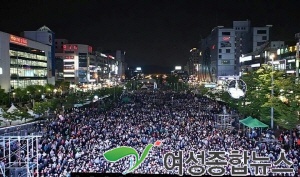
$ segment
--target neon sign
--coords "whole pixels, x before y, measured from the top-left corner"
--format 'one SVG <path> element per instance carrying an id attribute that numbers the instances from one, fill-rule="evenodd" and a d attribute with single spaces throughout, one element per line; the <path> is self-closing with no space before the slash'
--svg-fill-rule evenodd
<path id="1" fill-rule="evenodd" d="M 78 46 L 76 45 L 70 45 L 66 46 L 68 45 L 63 45 L 63 50 L 68 50 L 66 49 L 71 50 L 78 50 Z"/>
<path id="2" fill-rule="evenodd" d="M 230 37 L 223 37 L 223 41 L 229 41 L 230 39 Z"/>
<path id="3" fill-rule="evenodd" d="M 65 56 L 65 59 L 74 59 L 74 56 Z"/>
<path id="4" fill-rule="evenodd" d="M 27 39 L 12 35 L 10 35 L 10 42 L 16 44 L 20 45 L 27 46 L 28 42 L 27 44 Z"/>

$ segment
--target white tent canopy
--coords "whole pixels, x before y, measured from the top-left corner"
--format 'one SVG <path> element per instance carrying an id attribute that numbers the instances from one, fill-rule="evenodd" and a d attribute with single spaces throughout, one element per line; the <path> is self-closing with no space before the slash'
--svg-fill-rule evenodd
<path id="1" fill-rule="evenodd" d="M 36 114 L 32 111 L 34 110 L 27 109 L 29 110 L 27 112 L 32 116 L 35 118 L 38 118 L 40 116 Z"/>
<path id="2" fill-rule="evenodd" d="M 14 111 L 18 111 L 18 110 L 14 105 L 13 103 L 11 106 L 7 111 L 9 113 L 13 113 Z"/>
<path id="3" fill-rule="evenodd" d="M 143 89 L 147 89 L 148 87 L 144 84 L 141 88 Z"/>

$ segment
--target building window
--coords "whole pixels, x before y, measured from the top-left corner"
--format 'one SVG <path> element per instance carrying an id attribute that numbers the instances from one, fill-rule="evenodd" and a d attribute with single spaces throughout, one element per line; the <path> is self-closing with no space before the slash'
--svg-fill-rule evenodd
<path id="1" fill-rule="evenodd" d="M 267 36 L 262 36 L 262 40 L 267 40 Z"/>
<path id="2" fill-rule="evenodd" d="M 223 60 L 222 59 L 221 64 L 230 64 L 230 60 Z"/>
<path id="3" fill-rule="evenodd" d="M 223 58 L 222 57 L 222 55 L 219 55 L 219 59 Z"/>
<path id="4" fill-rule="evenodd" d="M 226 35 L 230 36 L 231 33 L 229 32 L 222 32 L 222 35 Z"/>
<path id="5" fill-rule="evenodd" d="M 264 44 L 266 42 L 257 42 L 257 46 L 260 46 Z"/>
<path id="6" fill-rule="evenodd" d="M 222 53 L 222 49 L 219 49 L 219 53 Z"/>
<path id="7" fill-rule="evenodd" d="M 268 32 L 265 30 L 257 30 L 257 34 L 266 34 Z"/>
<path id="8" fill-rule="evenodd" d="M 231 52 L 230 49 L 226 49 L 226 53 L 230 53 Z"/>

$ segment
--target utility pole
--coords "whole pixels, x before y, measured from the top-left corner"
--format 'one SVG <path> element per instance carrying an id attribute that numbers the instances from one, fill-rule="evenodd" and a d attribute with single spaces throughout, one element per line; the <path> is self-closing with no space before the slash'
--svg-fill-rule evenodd
<path id="1" fill-rule="evenodd" d="M 272 66 L 271 81 L 271 96 L 272 100 L 274 96 L 274 72 L 273 74 L 274 70 L 274 64 L 273 66 L 274 60 L 274 55 L 273 55 L 271 56 L 270 56 L 272 60 Z M 271 110 L 271 127 L 273 130 L 274 126 L 274 108 L 272 105 Z"/>

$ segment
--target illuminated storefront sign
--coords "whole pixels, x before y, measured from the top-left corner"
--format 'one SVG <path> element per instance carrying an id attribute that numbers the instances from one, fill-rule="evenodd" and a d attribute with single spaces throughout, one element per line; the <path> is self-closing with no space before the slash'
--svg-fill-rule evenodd
<path id="1" fill-rule="evenodd" d="M 230 39 L 230 37 L 223 37 L 223 41 L 229 41 Z"/>
<path id="2" fill-rule="evenodd" d="M 10 35 L 10 42 L 16 44 L 20 45 L 27 46 L 28 42 L 27 44 L 27 39 L 12 35 Z"/>
<path id="3" fill-rule="evenodd" d="M 63 45 L 63 50 L 78 50 L 78 46 L 76 45 Z"/>
<path id="4" fill-rule="evenodd" d="M 280 48 L 282 49 L 277 49 L 277 55 L 283 54 L 287 53 L 296 52 L 297 48 L 296 46 L 288 46 L 290 47 Z"/>
<path id="5" fill-rule="evenodd" d="M 68 59 L 74 59 L 74 56 L 66 56 L 63 58 Z"/>

